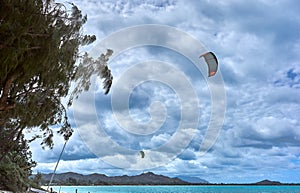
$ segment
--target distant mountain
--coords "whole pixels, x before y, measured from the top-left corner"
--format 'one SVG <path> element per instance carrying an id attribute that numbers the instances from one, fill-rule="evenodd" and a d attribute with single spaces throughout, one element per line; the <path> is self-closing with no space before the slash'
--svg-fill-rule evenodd
<path id="1" fill-rule="evenodd" d="M 192 183 L 195 184 L 209 184 L 209 182 L 203 179 L 196 177 L 187 176 L 181 175 L 182 176 L 177 176 L 178 178 L 186 182 Z"/>
<path id="2" fill-rule="evenodd" d="M 122 175 L 124 176 L 114 176 L 110 177 L 103 174 L 96 174 L 84 175 L 76 173 L 70 172 L 65 173 L 56 174 L 52 183 L 60 185 L 189 185 L 190 183 L 182 180 L 178 178 L 171 178 L 166 176 L 160 175 L 155 174 L 151 172 L 145 173 L 139 175 L 133 176 Z M 46 185 L 50 181 L 52 174 L 42 174 L 42 183 Z"/>
<path id="3" fill-rule="evenodd" d="M 254 184 L 258 185 L 280 185 L 283 183 L 276 181 L 272 181 L 265 179 L 267 180 L 263 180 Z"/>
<path id="4" fill-rule="evenodd" d="M 70 172 L 65 173 L 57 174 L 56 173 L 51 185 L 192 185 L 196 184 L 201 185 L 240 185 L 242 184 L 214 184 L 200 178 L 187 176 L 183 175 L 173 178 L 168 177 L 163 175 L 158 175 L 151 172 L 143 173 L 138 175 L 132 176 L 125 175 L 121 176 L 107 176 L 103 174 L 97 174 L 97 173 L 86 175 Z M 242 185 L 300 185 L 300 184 L 286 184 L 276 181 L 271 181 L 266 179 L 255 183 L 243 184 Z M 52 174 L 42 174 L 42 184 L 48 184 L 51 178 Z"/>

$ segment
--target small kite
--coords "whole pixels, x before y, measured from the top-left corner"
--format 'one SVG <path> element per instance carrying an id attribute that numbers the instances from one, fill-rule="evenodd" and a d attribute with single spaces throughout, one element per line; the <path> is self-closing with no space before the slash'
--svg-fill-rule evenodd
<path id="1" fill-rule="evenodd" d="M 205 53 L 200 55 L 200 59 L 201 57 L 205 57 L 204 58 L 208 66 L 208 77 L 213 76 L 216 74 L 218 67 L 218 62 L 217 58 L 213 52 L 207 52 Z"/>
<path id="2" fill-rule="evenodd" d="M 145 156 L 145 155 L 144 151 L 140 151 L 141 157 L 142 158 L 146 157 Z"/>

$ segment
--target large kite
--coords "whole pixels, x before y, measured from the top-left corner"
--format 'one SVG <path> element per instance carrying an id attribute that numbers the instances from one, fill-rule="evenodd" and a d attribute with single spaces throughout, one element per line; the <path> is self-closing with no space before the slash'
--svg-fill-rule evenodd
<path id="1" fill-rule="evenodd" d="M 218 67 L 218 62 L 217 58 L 213 52 L 207 52 L 205 53 L 199 56 L 201 57 L 199 58 L 204 57 L 205 60 L 208 66 L 208 77 L 213 76 L 216 74 Z"/>

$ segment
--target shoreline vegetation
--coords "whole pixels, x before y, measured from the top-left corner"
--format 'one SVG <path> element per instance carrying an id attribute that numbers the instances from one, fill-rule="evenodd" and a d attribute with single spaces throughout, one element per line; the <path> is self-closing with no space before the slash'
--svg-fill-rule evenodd
<path id="1" fill-rule="evenodd" d="M 122 175 L 124 176 L 107 176 L 103 174 L 97 174 L 97 173 L 86 175 L 71 172 L 56 174 L 52 183 L 51 186 L 171 186 L 219 186 L 300 186 L 300 183 L 282 183 L 278 181 L 263 180 L 258 182 L 250 183 L 211 183 L 198 177 L 198 182 L 194 178 L 193 181 L 183 180 L 183 177 L 170 177 L 162 175 L 158 175 L 151 172 L 143 173 L 138 175 L 132 176 Z M 52 173 L 48 174 L 42 174 L 41 184 L 48 185 Z"/>

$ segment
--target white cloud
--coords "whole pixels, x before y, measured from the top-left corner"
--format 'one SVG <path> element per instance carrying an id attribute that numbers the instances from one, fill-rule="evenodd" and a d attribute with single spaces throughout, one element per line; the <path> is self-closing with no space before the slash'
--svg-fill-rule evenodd
<path id="1" fill-rule="evenodd" d="M 211 151 L 200 157 L 195 149 L 198 149 L 210 117 L 211 107 L 209 90 L 204 80 L 184 56 L 166 51 L 161 48 L 149 47 L 133 48 L 122 53 L 113 59 L 110 65 L 115 78 L 113 85 L 118 79 L 119 75 L 125 72 L 128 67 L 150 60 L 157 60 L 169 63 L 181 70 L 192 84 L 199 99 L 200 117 L 199 130 L 188 148 L 176 159 L 164 166 L 152 170 L 157 172 L 172 175 L 185 173 L 204 178 L 213 182 L 236 182 L 259 181 L 256 179 L 272 178 L 276 180 L 293 181 L 292 177 L 300 180 L 299 173 L 299 130 L 299 94 L 300 82 L 299 53 L 300 32 L 299 3 L 295 1 L 265 1 L 261 0 L 244 2 L 234 0 L 224 1 L 148 1 L 74 1 L 88 16 L 88 21 L 84 29 L 88 34 L 96 34 L 98 39 L 95 45 L 112 32 L 123 28 L 141 24 L 165 24 L 175 27 L 188 33 L 205 44 L 207 48 L 214 51 L 217 55 L 220 63 L 219 68 L 225 81 L 227 104 L 225 122 L 221 135 Z M 96 96 L 98 117 L 111 138 L 128 149 L 153 148 L 166 143 L 176 131 L 159 130 L 153 135 L 140 137 L 136 137 L 123 130 L 118 128 L 111 115 L 110 102 L 109 98 L 98 97 L 97 92 Z M 150 121 L 148 105 L 154 98 L 164 103 L 167 108 L 167 122 L 172 126 L 178 125 L 177 107 L 179 102 L 170 89 L 163 89 L 159 85 L 152 89 L 147 90 L 147 86 L 140 85 L 132 95 L 135 101 L 131 101 L 134 107 L 131 112 L 134 120 Z M 69 170 L 82 172 L 93 171 L 105 172 L 109 174 L 122 174 L 131 172 L 107 166 L 96 159 L 89 152 L 76 134 L 66 149 L 69 161 L 65 160 L 61 166 L 61 171 Z M 93 100 L 94 93 L 86 93 L 84 101 L 74 108 L 78 116 L 78 125 L 82 126 L 87 123 L 94 124 L 91 108 L 96 108 L 89 102 Z M 41 153 L 37 143 L 32 146 L 34 157 L 39 163 L 38 167 L 44 170 L 53 166 L 53 162 L 58 154 L 63 141 L 56 139 L 57 148 L 49 153 Z M 128 82 L 134 79 L 145 78 L 141 72 L 151 70 L 148 65 L 146 69 L 139 69 L 122 83 L 121 89 L 115 91 L 119 94 L 117 98 L 121 104 L 129 87 Z M 180 89 L 187 97 L 191 94 L 177 77 L 167 76 L 168 68 L 158 69 L 166 74 L 165 79 L 173 84 L 173 88 Z M 103 155 L 109 155 L 114 160 L 116 155 L 110 153 L 115 145 L 103 149 Z M 182 47 L 188 50 L 193 46 L 179 38 L 176 43 L 181 42 Z M 158 163 L 165 158 L 158 154 L 154 158 Z M 129 165 L 134 164 L 138 165 L 137 157 L 133 157 L 133 163 L 123 162 Z M 124 118 L 129 129 L 133 124 Z M 143 34 L 139 36 L 132 37 L 136 42 Z M 186 108 L 190 108 L 192 103 L 185 103 Z M 158 116 L 162 116 L 161 111 L 156 111 Z M 119 106 L 118 112 L 125 110 Z M 190 113 L 186 118 L 192 119 Z M 95 137 L 91 132 L 89 138 Z M 167 37 L 160 36 L 166 41 Z M 82 159 L 85 155 L 89 159 Z"/>

